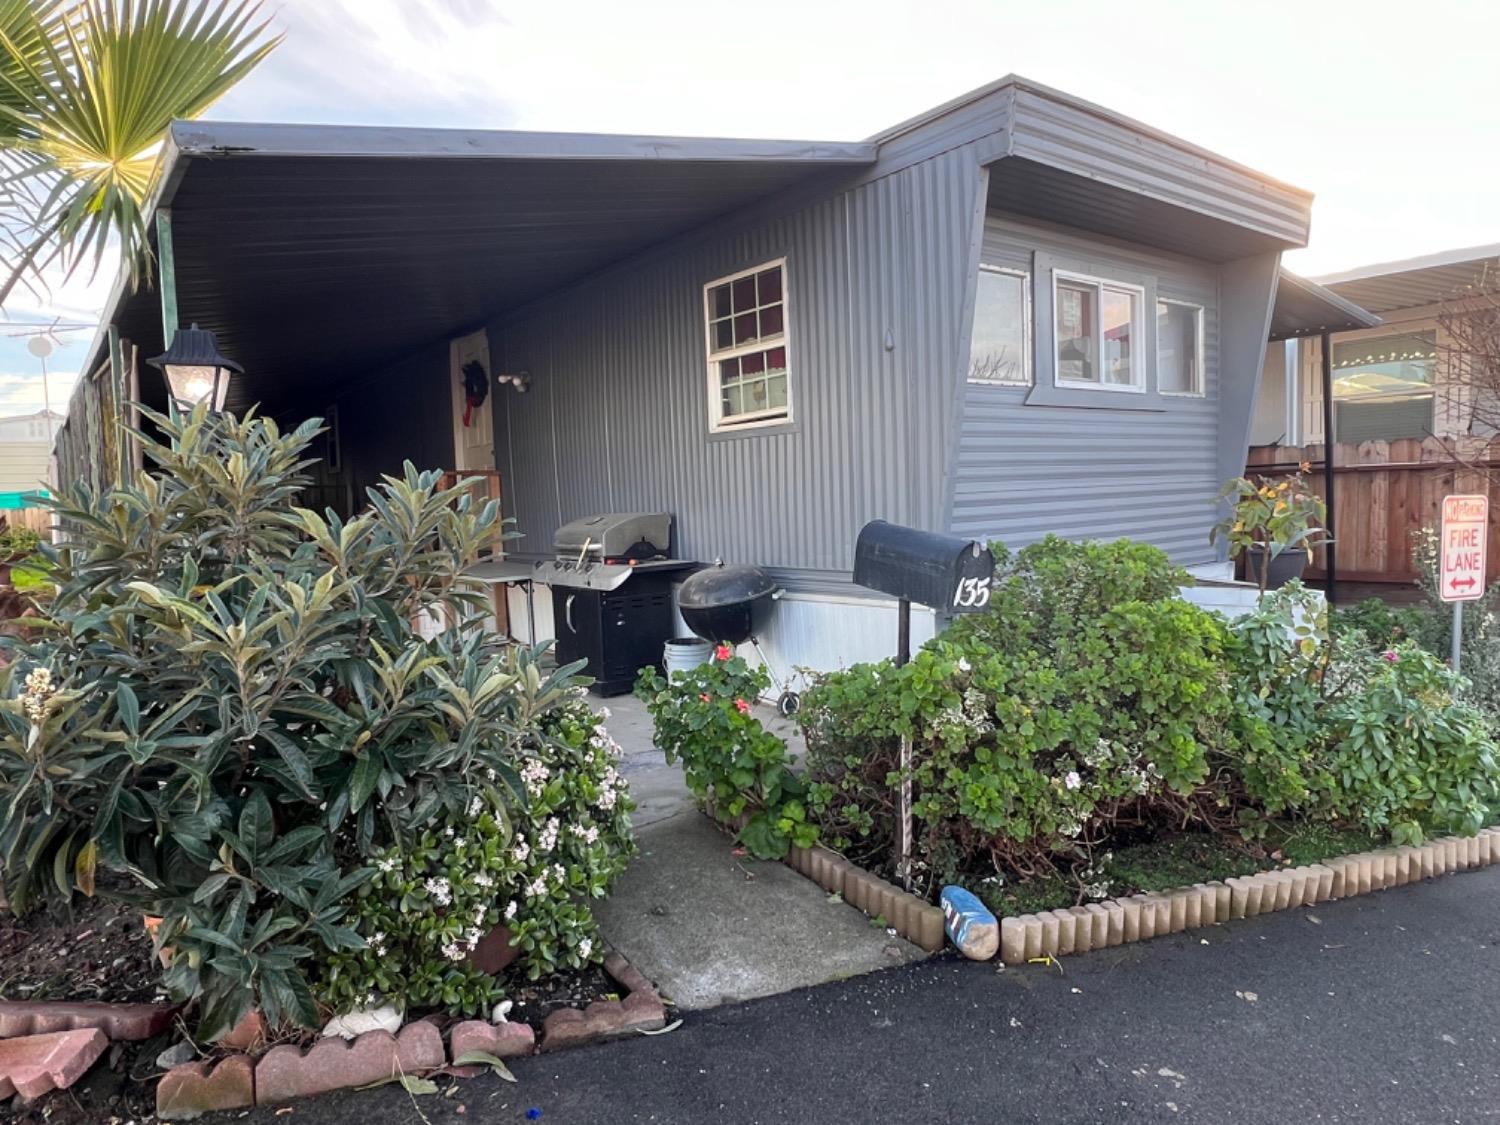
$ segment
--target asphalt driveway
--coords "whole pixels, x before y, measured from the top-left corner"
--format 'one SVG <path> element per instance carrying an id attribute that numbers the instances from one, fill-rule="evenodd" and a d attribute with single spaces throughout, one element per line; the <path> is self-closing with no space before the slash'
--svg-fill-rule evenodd
<path id="1" fill-rule="evenodd" d="M 489 1077 L 457 1085 L 456 1093 L 415 1099 L 392 1087 L 298 1103 L 287 1116 L 259 1109 L 247 1120 L 343 1124 L 521 1121 L 534 1108 L 548 1125 L 668 1123 L 1075 1122 L 1494 1122 L 1500 1112 L 1500 867 L 1358 898 L 1214 927 L 1071 959 L 1058 971 L 1033 966 L 1007 969 L 943 958 L 766 999 L 694 1013 L 674 1032 L 519 1061 L 514 1086 Z"/>

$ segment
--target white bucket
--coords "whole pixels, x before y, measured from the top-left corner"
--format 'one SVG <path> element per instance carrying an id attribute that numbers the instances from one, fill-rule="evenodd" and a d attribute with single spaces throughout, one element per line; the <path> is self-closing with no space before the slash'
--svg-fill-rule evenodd
<path id="1" fill-rule="evenodd" d="M 710 660 L 714 647 L 711 642 L 696 637 L 668 639 L 664 645 L 665 655 L 664 660 L 667 677 L 671 679 L 674 673 L 686 671 L 704 664 Z"/>

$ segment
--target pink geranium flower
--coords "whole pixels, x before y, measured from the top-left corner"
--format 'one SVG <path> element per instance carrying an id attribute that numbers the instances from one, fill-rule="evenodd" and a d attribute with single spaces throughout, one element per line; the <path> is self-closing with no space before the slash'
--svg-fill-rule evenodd
<path id="1" fill-rule="evenodd" d="M 750 710 L 750 705 L 745 699 L 739 698 L 735 700 L 735 705 L 742 714 L 748 714 Z"/>
<path id="2" fill-rule="evenodd" d="M 1398 661 L 1400 655 L 1394 650 L 1387 650 L 1382 653 L 1382 658 L 1389 663 L 1394 663 Z"/>
<path id="3" fill-rule="evenodd" d="M 733 658 L 733 651 L 731 647 L 724 644 L 719 644 L 715 650 L 715 659 L 721 662 L 726 662 Z"/>

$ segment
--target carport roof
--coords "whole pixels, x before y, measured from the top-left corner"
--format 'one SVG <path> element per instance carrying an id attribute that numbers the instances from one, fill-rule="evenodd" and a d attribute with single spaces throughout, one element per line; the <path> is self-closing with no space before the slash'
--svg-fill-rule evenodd
<path id="1" fill-rule="evenodd" d="M 1279 278 L 1268 339 L 1275 341 L 1376 326 L 1383 322 L 1380 317 L 1321 285 L 1282 269 Z"/>
<path id="2" fill-rule="evenodd" d="M 175 122 L 163 154 L 163 175 L 149 210 L 171 209 L 179 320 L 216 331 L 222 349 L 254 373 L 254 397 L 274 406 L 307 377 L 347 379 L 409 353 L 415 346 L 477 327 L 493 316 L 710 221 L 815 178 L 855 175 L 875 160 L 876 144 L 244 123 Z M 145 285 L 133 294 L 120 287 L 108 302 L 120 331 L 148 356 L 163 348 L 159 295 Z M 94 365 L 102 360 L 100 339 L 93 348 Z"/>
<path id="3" fill-rule="evenodd" d="M 1322 285 L 1367 308 L 1380 313 L 1390 313 L 1433 305 L 1461 294 L 1488 276 L 1491 283 L 1500 267 L 1500 243 L 1456 249 L 1398 261 L 1373 264 L 1319 278 Z"/>

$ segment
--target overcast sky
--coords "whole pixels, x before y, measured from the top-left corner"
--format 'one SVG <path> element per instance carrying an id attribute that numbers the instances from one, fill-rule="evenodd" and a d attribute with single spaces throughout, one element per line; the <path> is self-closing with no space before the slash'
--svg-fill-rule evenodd
<path id="1" fill-rule="evenodd" d="M 283 0 L 267 4 L 287 38 L 275 55 L 207 115 L 240 120 L 418 124 L 526 129 L 855 140 L 1011 71 L 1097 102 L 1316 193 L 1311 245 L 1286 257 L 1289 267 L 1310 275 L 1455 247 L 1500 242 L 1500 5 L 1487 0 L 1246 2 L 1143 0 L 960 0 L 828 2 L 821 0 L 562 2 L 491 0 Z M 56 316 L 73 323 L 96 320 L 111 278 L 55 287 L 50 303 L 14 298 L 6 316 L 13 322 Z M 40 367 L 18 338 L 0 335 L 0 415 L 41 407 Z M 90 332 L 62 333 L 63 348 L 52 357 L 54 401 L 65 400 Z"/>

